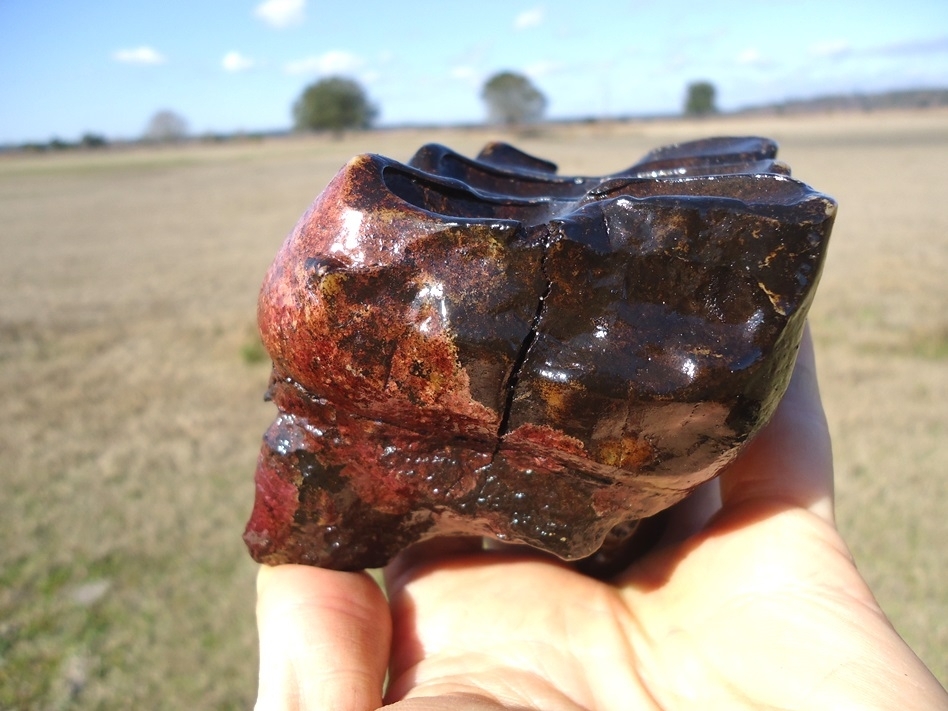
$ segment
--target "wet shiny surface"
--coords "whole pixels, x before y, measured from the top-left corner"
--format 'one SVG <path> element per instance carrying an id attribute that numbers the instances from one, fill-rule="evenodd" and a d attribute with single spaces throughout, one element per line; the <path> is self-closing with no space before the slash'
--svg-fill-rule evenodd
<path id="1" fill-rule="evenodd" d="M 571 560 L 593 555 L 614 528 L 622 541 L 635 533 L 634 521 L 658 514 L 719 471 L 768 419 L 786 387 L 805 317 L 819 277 L 835 210 L 833 201 L 790 177 L 787 166 L 775 160 L 776 144 L 759 138 L 719 138 L 657 149 L 622 173 L 604 177 L 559 177 L 553 164 L 503 144 L 491 144 L 474 160 L 437 145 L 423 146 L 407 166 L 373 154 L 355 157 L 331 182 L 288 237 L 267 275 L 260 297 L 258 322 L 274 367 L 269 393 L 281 413 L 265 436 L 257 471 L 257 500 L 244 537 L 255 559 L 268 563 L 297 562 L 342 569 L 382 566 L 403 547 L 428 536 L 464 533 L 526 543 Z"/>

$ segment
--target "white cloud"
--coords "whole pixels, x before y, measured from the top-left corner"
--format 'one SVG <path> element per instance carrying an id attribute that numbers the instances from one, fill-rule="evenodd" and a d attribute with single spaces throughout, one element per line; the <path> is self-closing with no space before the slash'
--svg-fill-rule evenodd
<path id="1" fill-rule="evenodd" d="M 543 22 L 545 14 L 544 8 L 539 6 L 524 11 L 518 14 L 514 21 L 514 28 L 518 30 L 523 30 L 538 26 Z"/>
<path id="2" fill-rule="evenodd" d="M 555 61 L 541 60 L 525 67 L 524 72 L 530 79 L 537 79 L 561 72 L 565 68 L 564 64 Z"/>
<path id="3" fill-rule="evenodd" d="M 383 75 L 379 71 L 375 70 L 370 70 L 362 72 L 359 78 L 363 82 L 367 84 L 375 84 L 381 81 Z"/>
<path id="4" fill-rule="evenodd" d="M 320 55 L 315 55 L 285 64 L 285 71 L 290 74 L 307 74 L 330 75 L 347 74 L 355 72 L 364 65 L 364 60 L 349 52 L 341 50 L 332 50 Z"/>
<path id="5" fill-rule="evenodd" d="M 479 76 L 479 72 L 473 67 L 466 65 L 461 65 L 450 68 L 450 76 L 455 79 L 468 80 L 474 79 Z"/>
<path id="6" fill-rule="evenodd" d="M 449 67 L 448 74 L 451 79 L 461 84 L 471 87 L 480 87 L 485 80 L 486 73 L 483 69 L 473 65 L 467 64 L 457 64 Z"/>
<path id="7" fill-rule="evenodd" d="M 766 57 L 756 48 L 751 47 L 744 50 L 737 56 L 736 60 L 738 64 L 751 67 L 766 68 L 772 67 L 774 63 L 772 59 Z"/>
<path id="8" fill-rule="evenodd" d="M 830 40 L 810 45 L 809 50 L 810 54 L 817 57 L 834 58 L 842 56 L 851 52 L 851 45 L 845 40 Z"/>
<path id="9" fill-rule="evenodd" d="M 304 18 L 306 0 L 266 0 L 255 8 L 254 13 L 257 17 L 273 27 L 280 29 L 301 23 Z"/>
<path id="10" fill-rule="evenodd" d="M 255 61 L 251 58 L 243 55 L 237 51 L 230 51 L 222 57 L 221 65 L 224 70 L 231 72 L 240 72 L 251 68 L 255 65 Z"/>
<path id="11" fill-rule="evenodd" d="M 738 55 L 737 60 L 739 64 L 752 65 L 758 64 L 762 58 L 760 52 L 755 48 L 747 48 Z"/>
<path id="12" fill-rule="evenodd" d="M 132 64 L 147 65 L 156 65 L 165 63 L 167 60 L 163 55 L 154 49 L 148 46 L 141 46 L 136 48 L 116 50 L 113 54 L 113 59 L 120 62 Z"/>
<path id="13" fill-rule="evenodd" d="M 948 51 L 948 35 L 929 39 L 915 39 L 874 47 L 867 50 L 867 54 L 890 55 L 909 55 L 939 53 Z"/>

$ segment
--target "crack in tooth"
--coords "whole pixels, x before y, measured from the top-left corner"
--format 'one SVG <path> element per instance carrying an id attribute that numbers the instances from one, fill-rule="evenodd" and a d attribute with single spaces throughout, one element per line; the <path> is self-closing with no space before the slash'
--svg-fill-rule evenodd
<path id="1" fill-rule="evenodd" d="M 520 375 L 530 350 L 537 337 L 539 327 L 545 308 L 545 302 L 550 293 L 552 286 L 552 281 L 546 271 L 546 263 L 549 251 L 554 241 L 548 234 L 543 243 L 543 251 L 540 263 L 540 271 L 544 278 L 545 285 L 539 297 L 529 332 L 525 336 L 505 384 L 505 402 L 500 424 L 497 431 L 497 439 L 494 454 L 499 450 L 503 438 L 507 433 L 516 390 Z"/>

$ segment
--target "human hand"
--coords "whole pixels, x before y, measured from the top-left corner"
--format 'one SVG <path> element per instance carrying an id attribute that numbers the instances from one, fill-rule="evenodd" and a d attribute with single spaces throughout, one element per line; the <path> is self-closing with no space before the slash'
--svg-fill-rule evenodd
<path id="1" fill-rule="evenodd" d="M 592 579 L 553 557 L 520 547 L 482 551 L 480 539 L 445 539 L 415 546 L 386 570 L 389 602 L 368 575 L 297 566 L 262 567 L 258 579 L 258 619 L 261 649 L 258 709 L 305 709 L 323 711 L 367 711 L 381 707 L 386 669 L 390 678 L 384 701 L 392 711 L 553 711 L 655 709 L 948 709 L 948 695 L 892 627 L 860 575 L 834 525 L 830 442 L 818 392 L 811 340 L 806 333 L 791 384 L 771 423 L 721 476 L 674 509 L 668 531 L 660 547 L 609 582 Z"/>

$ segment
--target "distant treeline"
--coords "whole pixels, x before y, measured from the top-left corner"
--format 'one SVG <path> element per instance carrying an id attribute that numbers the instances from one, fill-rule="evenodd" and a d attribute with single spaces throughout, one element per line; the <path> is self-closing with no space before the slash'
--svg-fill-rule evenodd
<path id="1" fill-rule="evenodd" d="M 60 151 L 79 149 L 102 149 L 115 146 L 128 147 L 139 145 L 157 145 L 167 143 L 179 144 L 184 143 L 220 143 L 233 140 L 256 141 L 261 140 L 269 136 L 285 135 L 289 132 L 284 129 L 267 132 L 237 132 L 232 134 L 220 133 L 209 133 L 198 136 L 181 138 L 173 141 L 157 141 L 146 138 L 110 140 L 100 134 L 85 134 L 77 141 L 69 141 L 56 137 L 47 142 L 31 142 L 15 145 L 0 145 L 0 152 L 37 152 Z"/>
<path id="2" fill-rule="evenodd" d="M 916 89 L 867 94 L 858 93 L 830 95 L 807 99 L 792 99 L 781 102 L 744 108 L 734 111 L 724 111 L 720 113 L 739 115 L 773 115 L 887 110 L 900 109 L 919 109 L 948 107 L 948 89 Z M 86 133 L 77 141 L 66 141 L 56 137 L 47 142 L 0 145 L 0 152 L 20 151 L 33 152 L 105 148 L 111 145 L 131 145 L 142 142 L 150 142 L 146 139 L 110 141 L 105 136 L 94 133 Z M 280 130 L 229 134 L 209 134 L 189 139 L 204 142 L 221 142 L 235 139 L 258 140 L 268 136 L 286 135 L 289 131 L 285 129 Z M 556 119 L 555 123 L 567 123 L 597 121 L 601 119 L 599 118 Z M 647 117 L 628 115 L 617 120 L 640 120 L 646 118 L 672 118 L 672 115 Z M 438 124 L 431 124 L 432 129 Z"/>
<path id="3" fill-rule="evenodd" d="M 827 112 L 870 111 L 901 109 L 918 109 L 948 106 L 948 89 L 917 89 L 868 94 L 844 94 L 830 95 L 807 99 L 793 99 L 777 103 L 751 107 L 735 112 L 739 114 L 789 114 Z"/>
<path id="4" fill-rule="evenodd" d="M 32 151 L 63 150 L 78 148 L 94 149 L 107 147 L 109 143 L 108 139 L 103 135 L 92 133 L 86 133 L 78 141 L 72 142 L 56 137 L 45 143 L 39 142 L 35 142 L 25 143 L 18 146 L 6 146 L 5 149 L 12 149 L 14 148 L 25 151 Z"/>

